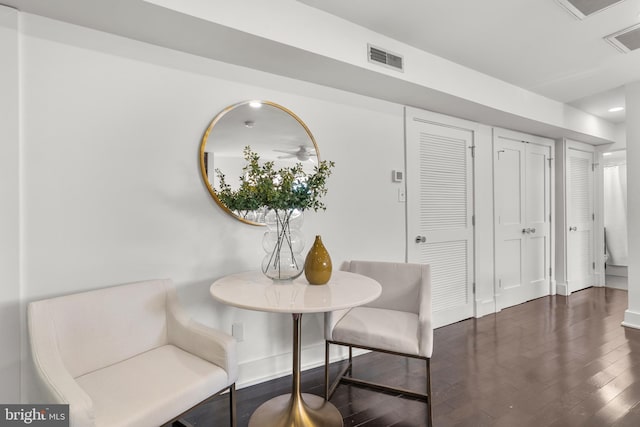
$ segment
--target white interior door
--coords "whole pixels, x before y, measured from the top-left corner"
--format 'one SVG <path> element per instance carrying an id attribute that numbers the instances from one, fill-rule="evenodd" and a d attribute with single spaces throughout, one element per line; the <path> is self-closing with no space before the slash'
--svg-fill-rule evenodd
<path id="1" fill-rule="evenodd" d="M 525 243 L 526 263 L 525 261 L 526 273 L 527 301 L 550 294 L 551 259 L 550 254 L 551 233 L 550 228 L 551 205 L 550 159 L 551 147 L 533 144 L 526 144 L 526 150 L 525 197 L 527 230 Z"/>
<path id="2" fill-rule="evenodd" d="M 473 280 L 472 171 L 471 148 L 474 135 L 472 130 L 429 122 L 417 115 L 406 114 L 407 133 L 406 137 L 407 183 L 407 227 L 408 237 L 407 258 L 409 262 L 431 264 L 434 328 L 472 317 L 474 313 Z"/>
<path id="3" fill-rule="evenodd" d="M 532 144 L 501 137 L 497 137 L 494 142 L 494 174 L 496 279 L 497 283 L 496 294 L 498 310 L 549 294 L 550 266 L 550 147 Z"/>
<path id="4" fill-rule="evenodd" d="M 566 199 L 567 209 L 567 274 L 569 293 L 594 285 L 594 255 L 593 246 L 594 210 L 593 153 L 569 148 L 567 152 L 567 195 Z"/>

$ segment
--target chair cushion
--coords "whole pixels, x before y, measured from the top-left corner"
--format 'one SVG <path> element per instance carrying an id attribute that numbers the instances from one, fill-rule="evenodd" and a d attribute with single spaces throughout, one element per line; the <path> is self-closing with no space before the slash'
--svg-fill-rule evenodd
<path id="1" fill-rule="evenodd" d="M 192 407 L 195 403 L 203 400 L 229 385 L 226 372 L 219 367 L 171 345 L 165 345 L 123 361 L 76 378 L 78 383 L 93 400 L 97 427 L 155 427 L 163 424 Z"/>
<path id="2" fill-rule="evenodd" d="M 160 279 L 136 283 L 111 287 L 54 298 L 33 303 L 34 307 L 43 313 L 54 329 L 59 353 L 69 373 L 74 377 L 98 370 L 157 347 L 168 344 L 166 320 L 166 281 Z"/>
<path id="3" fill-rule="evenodd" d="M 416 314 L 386 309 L 366 307 L 354 307 L 334 327 L 331 340 L 373 348 L 414 355 L 419 355 L 418 341 L 418 318 Z"/>

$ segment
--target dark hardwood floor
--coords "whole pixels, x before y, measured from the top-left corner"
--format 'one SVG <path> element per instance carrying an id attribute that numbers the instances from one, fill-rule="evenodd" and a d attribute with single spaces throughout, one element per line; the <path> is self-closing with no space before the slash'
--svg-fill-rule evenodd
<path id="1" fill-rule="evenodd" d="M 627 292 L 615 289 L 592 288 L 565 297 L 555 296 L 542 298 L 478 319 L 472 319 L 436 329 L 432 369 L 434 426 L 574 427 L 640 426 L 640 331 L 620 326 L 627 303 Z M 354 386 L 340 385 L 331 400 L 343 414 L 345 426 L 381 427 L 425 426 L 425 404 L 420 401 L 376 392 Z M 375 353 L 354 358 L 354 374 L 373 379 L 417 389 L 423 387 L 424 365 L 419 361 Z M 238 427 L 245 427 L 251 414 L 264 400 L 290 391 L 290 376 L 237 391 Z M 195 409 L 185 419 L 194 426 L 226 426 L 228 399 L 224 395 L 212 403 Z M 303 391 L 323 395 L 323 368 L 316 368 L 302 373 Z M 332 366 L 334 374 L 339 367 Z"/>

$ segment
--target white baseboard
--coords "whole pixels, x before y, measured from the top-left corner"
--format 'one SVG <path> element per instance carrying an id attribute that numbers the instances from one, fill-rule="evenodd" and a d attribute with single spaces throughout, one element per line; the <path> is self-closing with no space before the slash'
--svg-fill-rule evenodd
<path id="1" fill-rule="evenodd" d="M 569 287 L 568 283 L 558 282 L 556 284 L 556 290 L 558 295 L 561 295 L 566 296 L 570 295 Z"/>
<path id="2" fill-rule="evenodd" d="M 625 312 L 624 319 L 622 323 L 622 326 L 628 327 L 636 329 L 640 329 L 640 313 L 627 309 Z"/>
<path id="3" fill-rule="evenodd" d="M 597 287 L 604 287 L 606 282 L 605 279 L 605 274 L 603 271 L 599 271 L 595 273 L 595 281 L 594 286 Z"/>
<path id="4" fill-rule="evenodd" d="M 607 265 L 605 272 L 606 275 L 628 277 L 628 268 L 629 267 L 625 266 Z"/>
<path id="5" fill-rule="evenodd" d="M 240 389 L 292 374 L 292 353 L 288 352 L 259 359 L 239 363 L 239 375 L 235 388 Z M 302 349 L 301 358 L 301 370 L 303 371 L 324 365 L 324 355 L 325 347 L 324 342 L 311 345 Z M 342 360 L 348 358 L 348 351 L 346 347 L 331 345 L 330 363 Z M 353 357 L 363 354 L 368 353 L 368 351 L 353 348 Z"/>
<path id="6" fill-rule="evenodd" d="M 489 314 L 492 314 L 496 313 L 496 303 L 494 299 L 482 300 L 484 301 L 476 300 L 475 303 L 475 318 L 479 318 Z"/>

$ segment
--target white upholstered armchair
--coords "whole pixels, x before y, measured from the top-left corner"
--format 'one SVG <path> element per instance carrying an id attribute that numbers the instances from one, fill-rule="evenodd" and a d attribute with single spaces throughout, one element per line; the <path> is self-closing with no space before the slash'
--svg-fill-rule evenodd
<path id="1" fill-rule="evenodd" d="M 238 372 L 235 340 L 229 335 L 195 322 L 188 317 L 179 304 L 175 289 L 170 280 L 151 280 L 54 298 L 30 303 L 28 308 L 29 336 L 35 368 L 51 403 L 68 403 L 70 407 L 70 419 L 72 427 L 155 427 L 174 420 L 196 405 L 224 391 L 229 390 L 231 426 L 235 426 L 235 384 Z"/>
<path id="2" fill-rule="evenodd" d="M 421 264 L 363 261 L 351 261 L 346 266 L 346 270 L 373 278 L 382 285 L 382 294 L 378 299 L 366 305 L 325 314 L 325 396 L 327 401 L 341 382 L 395 392 L 425 400 L 427 404 L 427 416 L 426 425 L 432 426 L 430 360 L 433 349 L 433 337 L 430 266 Z M 351 376 L 352 356 L 352 347 L 410 357 L 424 360 L 426 367 L 425 392 L 418 392 L 357 379 Z M 331 386 L 329 380 L 329 361 L 330 343 L 349 347 L 349 361 Z"/>

